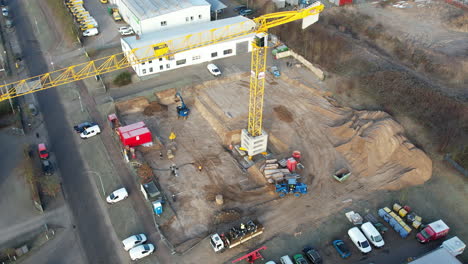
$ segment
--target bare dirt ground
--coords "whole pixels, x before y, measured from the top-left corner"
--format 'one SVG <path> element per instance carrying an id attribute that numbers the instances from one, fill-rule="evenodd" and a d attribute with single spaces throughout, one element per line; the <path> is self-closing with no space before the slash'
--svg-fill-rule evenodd
<path id="1" fill-rule="evenodd" d="M 309 184 L 309 194 L 300 199 L 279 199 L 272 186 L 260 175 L 250 170 L 247 174 L 226 148 L 226 144 L 238 141 L 238 131 L 244 127 L 247 119 L 248 85 L 245 74 L 213 81 L 181 91 L 192 111 L 188 120 L 177 120 L 175 104 L 170 104 L 167 111 L 162 107 L 150 107 L 158 110 L 149 115 L 147 108 L 155 103 L 141 103 L 143 99 L 133 101 L 143 107 L 137 108 L 125 102 L 125 107 L 120 107 L 120 112 L 126 124 L 143 120 L 165 146 L 174 145 L 167 139 L 172 131 L 177 135 L 175 142 L 177 147 L 174 160 L 160 159 L 160 150 L 144 151 L 144 157 L 154 169 L 161 185 L 167 195 L 175 194 L 178 201 L 170 203 L 176 215 L 163 220 L 161 224 L 163 231 L 175 245 L 201 237 L 236 219 L 248 217 L 257 218 L 267 226 L 267 239 L 281 232 L 293 232 L 297 226 L 309 221 L 318 221 L 343 207 L 347 201 L 363 199 L 373 191 L 383 189 L 398 189 L 404 186 L 421 184 L 431 177 L 432 161 L 405 138 L 403 129 L 384 112 L 356 111 L 329 101 L 323 93 L 312 87 L 308 87 L 284 76 L 280 79 L 268 78 L 263 125 L 270 135 L 270 147 L 277 157 L 288 157 L 293 150 L 300 150 L 303 156 L 302 161 L 306 168 L 302 173 L 302 181 Z M 347 166 L 353 173 L 352 179 L 342 184 L 336 182 L 331 176 L 336 170 Z M 166 170 L 173 163 L 179 165 L 180 176 L 176 177 Z M 213 200 L 218 193 L 224 196 L 224 205 L 218 207 Z M 318 212 L 308 215 L 303 214 L 310 207 L 322 209 Z M 203 165 L 202 171 L 197 170 L 198 163 Z M 293 226 L 288 220 L 292 218 L 296 219 Z"/>

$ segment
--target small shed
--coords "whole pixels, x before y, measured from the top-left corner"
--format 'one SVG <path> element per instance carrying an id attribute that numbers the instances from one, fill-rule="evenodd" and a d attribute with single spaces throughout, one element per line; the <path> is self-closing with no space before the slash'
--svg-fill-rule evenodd
<path id="1" fill-rule="evenodd" d="M 152 135 L 149 129 L 148 129 L 143 121 L 117 128 L 117 132 L 123 145 L 126 146 L 133 147 L 145 144 L 152 142 Z"/>
<path id="2" fill-rule="evenodd" d="M 348 4 L 352 4 L 353 2 L 353 0 L 331 0 L 331 2 L 338 6 L 342 6 Z"/>

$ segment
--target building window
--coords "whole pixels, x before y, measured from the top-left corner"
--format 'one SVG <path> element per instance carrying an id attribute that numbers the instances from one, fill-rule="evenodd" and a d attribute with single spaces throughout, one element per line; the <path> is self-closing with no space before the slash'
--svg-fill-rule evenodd
<path id="1" fill-rule="evenodd" d="M 213 52 L 212 54 L 211 52 L 211 56 L 212 58 L 217 57 L 217 52 Z"/>
<path id="2" fill-rule="evenodd" d="M 159 61 L 162 61 L 163 59 L 164 58 L 159 58 Z"/>
<path id="3" fill-rule="evenodd" d="M 189 22 L 189 17 L 186 17 L 186 22 Z"/>
<path id="4" fill-rule="evenodd" d="M 163 70 L 164 68 L 164 66 L 162 65 L 160 65 L 160 70 Z"/>
<path id="5" fill-rule="evenodd" d="M 146 69 L 142 69 L 142 74 L 146 74 Z"/>
<path id="6" fill-rule="evenodd" d="M 153 67 L 150 67 L 149 70 L 149 72 L 153 72 Z"/>
<path id="7" fill-rule="evenodd" d="M 147 62 L 150 64 L 153 62 L 151 60 Z"/>
<path id="8" fill-rule="evenodd" d="M 193 21 L 194 19 L 193 15 L 192 17 L 191 15 L 190 20 Z"/>
<path id="9" fill-rule="evenodd" d="M 176 61 L 176 65 L 182 65 L 186 63 L 186 59 L 184 59 Z"/>
<path id="10" fill-rule="evenodd" d="M 170 68 L 170 64 L 166 64 L 166 69 L 169 69 Z"/>
<path id="11" fill-rule="evenodd" d="M 229 50 L 224 50 L 223 53 L 225 55 L 232 54 L 233 50 L 231 49 L 227 49 Z"/>
<path id="12" fill-rule="evenodd" d="M 194 57 L 193 55 L 192 60 L 198 60 L 202 57 L 199 55 L 195 56 Z"/>
<path id="13" fill-rule="evenodd" d="M 201 18 L 202 20 L 202 15 L 201 14 L 198 16 L 200 20 Z"/>
<path id="14" fill-rule="evenodd" d="M 167 26 L 167 21 L 161 21 L 161 26 Z"/>
<path id="15" fill-rule="evenodd" d="M 145 62 L 144 62 L 140 65 L 145 65 Z"/>

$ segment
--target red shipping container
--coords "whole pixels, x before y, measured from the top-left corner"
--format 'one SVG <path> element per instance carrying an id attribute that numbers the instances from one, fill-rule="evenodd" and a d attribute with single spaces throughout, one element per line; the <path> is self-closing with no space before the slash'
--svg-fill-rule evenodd
<path id="1" fill-rule="evenodd" d="M 123 145 L 133 147 L 152 142 L 152 137 L 151 133 L 149 129 L 145 127 L 144 127 L 134 130 L 130 131 L 120 134 L 120 138 Z"/>

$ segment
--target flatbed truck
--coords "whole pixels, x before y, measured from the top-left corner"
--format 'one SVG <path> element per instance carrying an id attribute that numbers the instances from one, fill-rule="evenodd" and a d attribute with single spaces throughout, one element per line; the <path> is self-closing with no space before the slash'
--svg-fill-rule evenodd
<path id="1" fill-rule="evenodd" d="M 264 232 L 264 227 L 259 223 L 255 221 L 249 220 L 246 224 L 242 223 L 238 226 L 232 227 L 228 232 L 222 233 L 216 233 L 210 236 L 210 243 L 215 253 L 219 253 L 223 252 L 227 249 L 233 248 L 251 239 L 260 235 Z"/>

